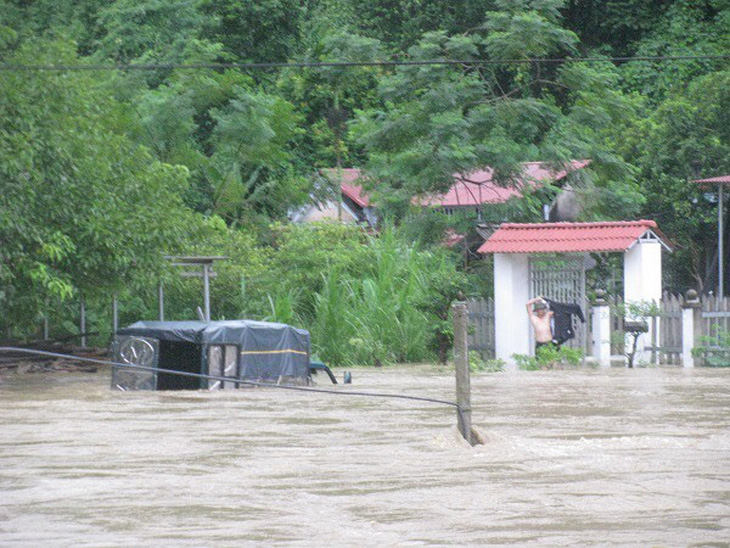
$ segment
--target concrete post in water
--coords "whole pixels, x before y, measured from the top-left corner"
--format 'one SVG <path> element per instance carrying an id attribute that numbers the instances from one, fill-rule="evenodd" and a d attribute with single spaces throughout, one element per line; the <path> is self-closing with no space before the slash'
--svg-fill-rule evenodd
<path id="1" fill-rule="evenodd" d="M 456 382 L 456 394 L 458 409 L 458 428 L 464 438 L 472 445 L 474 444 L 472 439 L 471 424 L 470 383 L 470 375 L 468 359 L 467 320 L 468 315 L 466 302 L 458 301 L 452 305 L 454 332 L 454 358 Z"/>
<path id="2" fill-rule="evenodd" d="M 610 367 L 610 354 L 611 348 L 610 333 L 610 311 L 608 303 L 605 299 L 605 292 L 602 290 L 596 290 L 596 298 L 592 307 L 592 340 L 593 344 L 592 353 L 599 366 L 604 367 Z"/>
<path id="3" fill-rule="evenodd" d="M 692 369 L 695 365 L 692 351 L 694 347 L 695 337 L 695 321 L 699 318 L 700 304 L 697 292 L 691 289 L 687 293 L 682 312 L 682 359 L 683 367 Z"/>

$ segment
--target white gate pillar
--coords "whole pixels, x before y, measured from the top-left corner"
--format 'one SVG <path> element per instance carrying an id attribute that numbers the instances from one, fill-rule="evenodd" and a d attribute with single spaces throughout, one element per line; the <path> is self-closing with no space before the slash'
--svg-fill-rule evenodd
<path id="1" fill-rule="evenodd" d="M 507 365 L 508 369 L 516 370 L 516 363 L 512 356 L 514 354 L 530 354 L 530 325 L 525 306 L 529 298 L 529 254 L 512 254 L 494 253 L 495 351 L 496 358 L 503 360 Z"/>
<path id="2" fill-rule="evenodd" d="M 610 367 L 611 347 L 611 342 L 610 337 L 611 333 L 610 316 L 610 311 L 608 303 L 605 299 L 605 292 L 599 289 L 596 293 L 596 299 L 592 308 L 592 354 L 599 366 L 604 367 Z"/>
<path id="3" fill-rule="evenodd" d="M 695 365 L 694 358 L 692 351 L 694 347 L 695 337 L 695 322 L 699 323 L 700 301 L 699 303 L 697 292 L 693 290 L 688 290 L 682 310 L 682 363 L 684 368 L 693 368 Z"/>
<path id="4" fill-rule="evenodd" d="M 662 294 L 662 263 L 661 259 L 662 245 L 658 240 L 638 240 L 624 255 L 624 301 L 626 305 L 633 304 L 639 305 L 653 303 L 660 306 Z M 649 362 L 650 354 L 644 348 L 650 345 L 653 339 L 652 332 L 652 322 L 647 318 L 633 316 L 627 313 L 627 317 L 637 320 L 647 321 L 649 325 L 649 332 L 639 336 L 634 363 Z M 660 333 L 660 318 L 656 319 L 656 329 Z"/>

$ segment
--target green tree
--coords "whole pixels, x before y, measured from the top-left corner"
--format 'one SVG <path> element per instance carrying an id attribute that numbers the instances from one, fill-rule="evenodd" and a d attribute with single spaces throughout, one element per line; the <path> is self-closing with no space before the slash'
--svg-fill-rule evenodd
<path id="1" fill-rule="evenodd" d="M 304 135 L 304 145 L 310 151 L 306 157 L 314 167 L 347 167 L 358 164 L 362 157 L 361 150 L 348 134 L 347 123 L 351 120 L 355 109 L 375 105 L 377 101 L 376 87 L 383 70 L 376 67 L 325 67 L 315 70 L 289 70 L 282 72 L 277 89 L 293 102 L 304 115 L 307 125 L 312 129 Z M 344 30 L 331 31 L 315 28 L 310 39 L 310 47 L 303 55 L 303 59 L 318 62 L 355 62 L 376 61 L 382 57 L 379 41 L 360 36 Z"/>
<path id="2" fill-rule="evenodd" d="M 658 19 L 653 28 L 637 42 L 633 54 L 644 57 L 659 56 L 714 56 L 726 54 L 730 49 L 730 34 L 727 30 L 730 26 L 730 4 L 723 0 L 698 1 L 694 0 L 679 0 L 667 4 L 664 15 Z M 628 89 L 636 90 L 656 104 L 672 92 L 684 89 L 697 77 L 727 67 L 727 61 L 703 59 L 658 63 L 646 61 L 633 61 L 625 64 L 621 70 L 624 77 L 624 86 Z"/>
<path id="3" fill-rule="evenodd" d="M 640 168 L 640 178 L 646 202 L 642 212 L 644 216 L 654 219 L 679 244 L 679 248 L 668 258 L 670 270 L 674 275 L 672 290 L 683 291 L 690 285 L 701 290 L 714 286 L 716 234 L 716 208 L 707 198 L 706 193 L 716 192 L 715 188 L 702 188 L 690 180 L 730 173 L 730 72 L 724 71 L 701 77 L 691 83 L 686 92 L 678 91 L 661 103 L 658 109 L 647 118 L 638 122 L 630 132 L 625 132 L 620 151 Z"/>
<path id="4" fill-rule="evenodd" d="M 598 65 L 567 64 L 558 68 L 527 63 L 495 66 L 428 65 L 400 67 L 382 81 L 379 92 L 385 107 L 361 112 L 352 129 L 369 154 L 368 171 L 372 176 L 374 196 L 383 208 L 402 213 L 414 196 L 446 191 L 451 186 L 454 173 L 467 174 L 477 168 L 494 166 L 498 182 L 505 185 L 513 184 L 520 173 L 519 162 L 531 160 L 549 161 L 556 167 L 573 158 L 593 158 L 593 179 L 585 178 L 579 191 L 588 194 L 596 186 L 604 196 L 637 196 L 631 170 L 620 157 L 612 153 L 606 128 L 634 115 L 635 104 L 618 90 L 618 75 L 610 64 Z M 451 37 L 442 32 L 427 33 L 419 44 L 408 51 L 413 60 L 435 59 L 466 60 L 539 57 L 569 54 L 575 50 L 576 36 L 560 26 L 559 1 L 546 0 L 530 2 L 496 2 L 501 11 L 488 13 L 480 31 Z M 635 200 L 622 199 L 628 211 L 613 210 L 613 215 L 636 213 Z"/>
<path id="5" fill-rule="evenodd" d="M 301 27 L 306 15 L 306 4 L 295 0 L 260 0 L 253 2 L 242 0 L 204 0 L 201 4 L 201 11 L 210 17 L 205 29 L 205 37 L 213 41 L 222 43 L 227 51 L 233 55 L 236 60 L 254 62 L 285 62 L 292 54 L 300 37 Z"/>
<path id="6" fill-rule="evenodd" d="M 210 161 L 214 172 L 214 211 L 221 213 L 233 221 L 241 221 L 264 213 L 268 219 L 284 217 L 290 207 L 300 204 L 308 198 L 309 180 L 301 175 L 292 152 L 292 143 L 301 133 L 300 118 L 291 104 L 278 96 L 240 87 L 235 90 L 235 96 L 225 107 L 211 110 L 211 116 L 216 124 L 211 140 L 215 150 Z"/>
<path id="7" fill-rule="evenodd" d="M 101 30 L 96 52 L 100 57 L 120 63 L 145 62 L 180 62 L 186 58 L 191 43 L 201 39 L 200 35 L 204 25 L 208 20 L 198 8 L 200 2 L 195 0 L 117 0 L 100 9 L 98 21 Z"/>
<path id="8" fill-rule="evenodd" d="M 181 205 L 180 195 L 187 183 L 187 171 L 183 168 L 157 162 L 144 150 L 110 129 L 114 125 L 115 105 L 91 74 L 80 72 L 53 72 L 31 73 L 9 72 L 0 81 L 0 177 L 2 188 L 0 207 L 0 279 L 3 285 L 2 304 L 4 321 L 24 325 L 32 322 L 48 300 L 63 300 L 79 292 L 89 297 L 117 290 L 140 278 L 154 279 L 163 274 L 162 252 L 174 250 L 194 220 Z M 64 42 L 27 41 L 18 51 L 4 58 L 4 62 L 19 64 L 38 62 L 72 65 L 79 62 L 71 44 Z"/>
<path id="9" fill-rule="evenodd" d="M 417 43 L 424 33 L 440 30 L 450 34 L 463 33 L 473 29 L 475 21 L 482 20 L 486 11 L 494 9 L 496 2 L 489 0 L 464 0 L 457 2 L 444 2 L 440 0 L 404 0 L 396 2 L 389 0 L 374 0 L 367 2 L 350 1 L 355 27 L 361 34 L 378 39 L 391 48 L 397 50 L 403 50 Z"/>

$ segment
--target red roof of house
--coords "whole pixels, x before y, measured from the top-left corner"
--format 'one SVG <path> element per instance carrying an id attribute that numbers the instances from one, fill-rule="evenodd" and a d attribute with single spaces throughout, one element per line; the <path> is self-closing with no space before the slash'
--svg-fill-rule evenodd
<path id="1" fill-rule="evenodd" d="M 353 183 L 359 179 L 361 175 L 361 170 L 356 168 L 330 168 L 328 169 L 321 169 L 322 173 L 329 177 L 333 182 L 339 179 L 342 193 L 349 198 L 359 206 L 364 208 L 370 206 L 369 197 L 363 191 L 362 187 Z"/>
<path id="2" fill-rule="evenodd" d="M 621 252 L 628 249 L 649 230 L 670 248 L 671 244 L 658 229 L 656 222 L 649 220 L 632 221 L 581 223 L 553 223 L 525 224 L 503 223 L 479 249 L 478 253 L 558 253 L 581 252 Z"/>
<path id="3" fill-rule="evenodd" d="M 509 198 L 521 195 L 521 189 L 512 187 L 507 188 L 498 185 L 493 181 L 494 171 L 489 168 L 484 170 L 478 170 L 465 176 L 458 174 L 454 175 L 455 183 L 446 194 L 436 197 L 417 201 L 422 205 L 449 207 L 472 207 L 482 204 L 506 202 Z M 572 172 L 583 168 L 589 164 L 591 160 L 573 160 L 566 168 L 556 172 L 549 169 L 544 162 L 527 162 L 522 164 L 523 168 L 522 184 L 529 184 L 534 185 L 546 181 L 559 181 Z M 361 207 L 368 207 L 370 204 L 368 196 L 364 193 L 362 187 L 354 183 L 361 177 L 361 170 L 354 168 L 332 168 L 320 170 L 333 181 L 340 180 L 343 194 L 352 200 Z"/>
<path id="4" fill-rule="evenodd" d="M 506 187 L 500 186 L 493 180 L 494 174 L 493 169 L 477 170 L 466 175 L 454 174 L 455 182 L 447 193 L 439 196 L 421 201 L 423 205 L 450 207 L 472 207 L 483 204 L 506 202 L 509 198 L 522 195 L 520 187 L 524 185 L 536 185 L 546 181 L 558 181 L 566 177 L 569 173 L 583 168 L 589 164 L 591 160 L 572 160 L 565 169 L 553 171 L 543 162 L 523 162 L 523 174 L 517 187 Z"/>
<path id="5" fill-rule="evenodd" d="M 703 183 L 726 184 L 730 184 L 730 175 L 725 175 L 727 176 L 722 176 L 711 178 L 695 180 L 692 182 L 699 183 Z"/>
<path id="6" fill-rule="evenodd" d="M 452 229 L 446 229 L 445 237 L 442 243 L 447 247 L 453 247 L 458 244 L 465 240 L 465 235 L 457 233 Z"/>

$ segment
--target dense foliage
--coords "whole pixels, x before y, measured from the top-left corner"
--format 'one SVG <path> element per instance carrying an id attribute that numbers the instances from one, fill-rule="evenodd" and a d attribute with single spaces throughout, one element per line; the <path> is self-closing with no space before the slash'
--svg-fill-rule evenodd
<path id="1" fill-rule="evenodd" d="M 177 69 L 76 71 L 2 71 L 0 84 L 0 326 L 20 337 L 37 337 L 42 315 L 50 315 L 54 335 L 73 333 L 79 298 L 87 300 L 92 328 L 108 336 L 111 295 L 119 296 L 122 322 L 156 315 L 156 285 L 165 283 L 168 318 L 192 318 L 200 301 L 199 280 L 181 279 L 162 257 L 168 252 L 226 255 L 212 284 L 215 316 L 269 318 L 309 327 L 319 356 L 334 363 L 413 361 L 444 357 L 450 340 L 448 306 L 458 291 L 488 293 L 488 268 L 440 245 L 446 229 L 466 230 L 474 223 L 413 214 L 413 198 L 449 187 L 453 174 L 493 165 L 500 184 L 512 185 L 520 162 L 540 160 L 557 166 L 575 158 L 591 158 L 592 164 L 570 180 L 585 219 L 653 218 L 679 246 L 667 264 L 668 289 L 714 288 L 716 202 L 710 190 L 688 180 L 730 174 L 730 65 L 726 60 L 690 59 L 674 61 L 339 67 L 250 70 Z M 545 57 L 685 56 L 726 54 L 730 49 L 730 7 L 725 0 L 633 0 L 622 2 L 559 0 L 387 0 L 254 0 L 67 0 L 0 0 L 0 65 L 50 65 L 364 61 L 396 59 L 494 60 Z M 357 228 L 337 225 L 289 226 L 287 213 L 328 193 L 315 170 L 334 166 L 363 168 L 369 175 L 369 192 L 383 213 L 395 223 L 376 236 Z M 548 187 L 483 213 L 488 222 L 541 220 L 541 204 L 558 190 Z"/>

